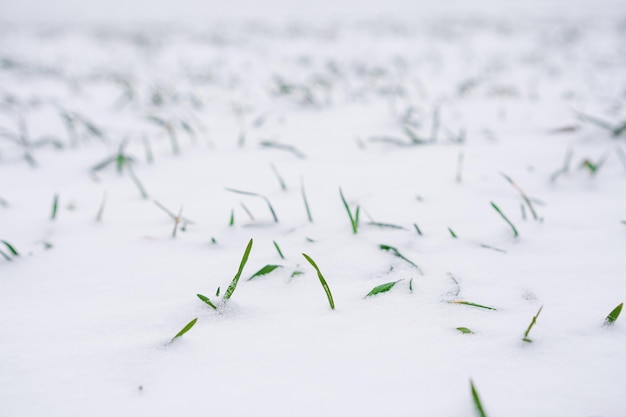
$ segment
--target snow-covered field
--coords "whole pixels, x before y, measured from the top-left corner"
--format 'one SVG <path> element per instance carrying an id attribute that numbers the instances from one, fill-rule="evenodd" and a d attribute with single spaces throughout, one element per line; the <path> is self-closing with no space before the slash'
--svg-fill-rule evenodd
<path id="1" fill-rule="evenodd" d="M 263 21 L 218 21 L 210 25 L 4 25 L 0 33 L 0 416 L 161 416 L 206 414 L 232 416 L 481 416 L 469 386 L 472 379 L 487 416 L 625 416 L 626 318 L 606 326 L 605 318 L 626 296 L 626 22 L 615 17 L 598 19 L 528 17 L 523 19 L 467 18 Z M 225 297 L 250 239 L 254 241 L 234 294 Z M 333 310 L 317 274 L 302 253 L 314 259 L 333 294 Z M 391 290 L 367 297 L 374 287 L 395 282 Z M 265 265 L 279 265 L 270 272 L 247 280 Z M 195 326 L 179 338 L 171 339 L 195 317 Z M 199 299 L 196 293 L 208 297 L 217 311 Z M 535 325 L 524 335 L 541 306 Z"/>

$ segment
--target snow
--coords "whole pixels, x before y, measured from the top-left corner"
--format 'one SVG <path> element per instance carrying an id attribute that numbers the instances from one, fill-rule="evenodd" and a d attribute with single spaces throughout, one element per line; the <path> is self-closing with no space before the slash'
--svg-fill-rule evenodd
<path id="1" fill-rule="evenodd" d="M 116 21 L 114 10 L 101 17 L 105 23 L 60 25 L 68 8 L 58 8 L 48 22 L 25 16 L 25 3 L 5 3 L 14 19 L 0 31 L 0 199 L 0 236 L 21 254 L 0 258 L 0 416 L 192 415 L 197 414 L 297 416 L 475 416 L 469 383 L 472 379 L 489 416 L 617 416 L 625 414 L 622 381 L 626 369 L 624 317 L 604 327 L 605 316 L 625 299 L 626 169 L 624 138 L 576 115 L 583 112 L 617 125 L 626 119 L 626 33 L 621 15 L 581 18 L 602 8 L 581 2 L 578 17 L 528 16 L 520 19 L 460 16 L 290 20 L 291 5 L 281 15 L 287 23 L 249 13 L 255 20 L 216 20 L 208 27 L 173 16 L 169 23 L 159 23 L 158 8 L 139 26 Z M 255 242 L 233 298 L 216 312 L 195 297 L 199 293 L 218 303 L 236 272 L 250 238 Z M 95 165 L 118 153 L 121 142 L 150 198 L 144 200 L 126 168 L 119 174 L 114 163 L 92 173 Z M 33 167 L 24 157 L 24 147 L 10 136 L 18 132 L 22 116 L 29 141 L 57 139 L 63 147 L 32 147 Z M 316 273 L 300 254 L 306 253 L 317 262 L 332 291 L 337 308 L 331 311 Z M 174 153 L 166 129 L 146 119 L 150 115 L 174 123 L 180 153 Z M 360 228 L 354 235 L 339 193 L 340 187 L 352 211 L 360 207 Z M 402 120 L 426 143 L 407 146 L 376 140 L 382 137 L 409 143 Z M 175 221 L 153 201 L 194 222 L 172 236 Z M 280 220 L 275 223 L 264 199 L 230 192 L 227 188 L 266 195 Z M 401 279 L 390 292 L 364 297 L 374 286 Z M 247 282 L 247 278 L 267 263 L 283 267 Z M 393 246 L 423 271 L 380 248 L 381 244 Z M 518 238 L 489 203 L 494 202 L 519 230 Z M 88 118 L 105 133 L 99 139 L 78 119 Z M 530 197 L 537 220 L 506 175 Z M 532 318 L 543 307 L 527 343 L 521 340 Z M 63 125 L 62 110 L 74 116 L 74 135 Z M 199 322 L 179 339 L 170 339 L 196 316 Z M 301 193 L 303 183 L 314 221 L 309 223 Z M 262 144 L 267 141 L 293 147 L 305 156 Z M 341 17 L 349 1 L 325 10 Z M 553 179 L 571 152 L 570 170 Z M 493 311 L 452 302 L 462 300 L 493 307 Z M 586 160 L 601 165 L 595 173 L 581 165 Z M 288 190 L 282 190 L 271 163 L 285 181 Z M 371 222 L 400 225 L 403 229 L 374 226 Z M 443 2 L 438 11 L 454 8 L 456 2 Z M 461 334 L 456 327 L 469 327 L 475 334 Z M 286 259 L 281 259 L 272 242 L 278 243 Z M 55 194 L 60 204 L 51 220 Z"/>

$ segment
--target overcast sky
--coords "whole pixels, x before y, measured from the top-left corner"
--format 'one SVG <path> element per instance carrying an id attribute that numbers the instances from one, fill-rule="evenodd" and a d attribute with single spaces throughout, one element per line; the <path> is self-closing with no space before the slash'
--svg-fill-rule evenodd
<path id="1" fill-rule="evenodd" d="M 626 0 L 466 0 L 412 0 L 327 0 L 305 1 L 272 0 L 66 0 L 0 0 L 0 21 L 28 21 L 70 22 L 93 21 L 110 22 L 114 21 L 181 22 L 199 22 L 219 18 L 265 18 L 286 19 L 291 18 L 368 17 L 381 15 L 414 18 L 454 14 L 492 15 L 497 14 L 514 18 L 518 15 L 548 16 L 569 15 L 626 16 Z"/>

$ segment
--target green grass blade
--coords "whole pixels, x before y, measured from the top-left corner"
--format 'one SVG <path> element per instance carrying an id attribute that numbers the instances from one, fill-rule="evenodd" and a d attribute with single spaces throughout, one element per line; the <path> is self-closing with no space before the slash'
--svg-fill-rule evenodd
<path id="1" fill-rule="evenodd" d="M 277 269 L 283 267 L 280 265 L 274 265 L 268 264 L 263 267 L 258 271 L 253 274 L 249 279 L 248 277 L 248 281 L 254 279 L 254 278 L 259 276 L 266 275 Z"/>
<path id="2" fill-rule="evenodd" d="M 12 254 L 15 256 L 19 256 L 19 254 L 17 250 L 8 242 L 4 240 L 1 240 L 0 242 L 2 242 L 7 248 L 10 252 Z"/>
<path id="3" fill-rule="evenodd" d="M 378 294 L 387 292 L 391 290 L 397 283 L 401 281 L 402 280 L 398 280 L 379 285 L 373 288 L 366 296 L 367 297 L 373 296 Z"/>
<path id="4" fill-rule="evenodd" d="M 475 408 L 476 408 L 476 412 L 478 417 L 487 417 L 487 416 L 484 410 L 481 400 L 472 380 L 470 378 L 470 382 L 471 392 Z"/>
<path id="5" fill-rule="evenodd" d="M 287 191 L 287 187 L 286 184 L 283 179 L 276 167 L 272 162 L 270 165 L 270 166 L 278 181 L 280 186 L 281 190 L 286 191 Z"/>
<path id="6" fill-rule="evenodd" d="M 353 233 L 356 234 L 358 233 L 358 223 L 359 207 L 356 208 L 355 216 L 353 217 L 351 210 L 344 196 L 341 188 L 339 188 L 339 193 L 350 220 L 351 225 Z"/>
<path id="7" fill-rule="evenodd" d="M 619 316 L 621 312 L 623 307 L 623 303 L 621 303 L 611 311 L 605 320 L 605 325 L 611 325 L 616 321 Z"/>
<path id="8" fill-rule="evenodd" d="M 423 274 L 420 267 L 416 264 L 407 258 L 398 251 L 397 248 L 388 245 L 382 244 L 380 244 L 379 247 L 381 250 L 391 252 L 392 254 L 408 263 L 417 269 L 420 273 L 421 274 Z"/>
<path id="9" fill-rule="evenodd" d="M 456 330 L 463 334 L 474 334 L 474 332 L 470 329 L 466 327 L 457 327 Z"/>
<path id="10" fill-rule="evenodd" d="M 301 178 L 301 193 L 305 207 L 307 215 L 307 217 L 310 223 L 313 223 L 313 220 L 305 190 L 303 181 Z"/>
<path id="11" fill-rule="evenodd" d="M 536 321 L 542 310 L 543 306 L 542 305 L 534 317 L 533 315 L 532 320 L 524 334 L 523 341 L 528 343 L 532 343 L 532 341 L 528 336 L 531 330 L 536 323 Z"/>
<path id="12" fill-rule="evenodd" d="M 448 230 L 452 238 L 457 239 L 458 237 L 454 231 L 449 227 L 448 226 Z"/>
<path id="13" fill-rule="evenodd" d="M 53 200 L 52 211 L 51 216 L 51 220 L 55 220 L 57 215 L 59 198 L 58 194 L 55 194 Z"/>
<path id="14" fill-rule="evenodd" d="M 182 336 L 190 330 L 196 323 L 198 319 L 199 318 L 195 318 L 192 320 L 179 331 L 171 340 L 171 342 L 172 342 L 176 339 Z"/>
<path id="15" fill-rule="evenodd" d="M 217 306 L 211 302 L 209 298 L 201 294 L 196 294 L 198 298 L 215 310 L 217 310 Z"/>
<path id="16" fill-rule="evenodd" d="M 234 209 L 231 209 L 231 212 L 229 222 L 229 227 L 230 227 L 234 226 L 235 222 L 234 211 Z"/>
<path id="17" fill-rule="evenodd" d="M 335 306 L 331 291 L 317 264 L 307 255 L 303 253 L 302 254 L 305 258 L 313 267 L 316 270 L 318 277 L 325 292 L 331 309 L 335 310 Z"/>
<path id="18" fill-rule="evenodd" d="M 285 258 L 277 242 L 275 241 L 273 241 L 273 243 L 278 253 L 281 258 L 281 259 L 285 259 Z"/>
<path id="19" fill-rule="evenodd" d="M 460 300 L 452 300 L 454 301 L 450 301 L 450 303 L 464 305 L 480 308 L 497 311 L 497 309 L 492 307 L 487 306 L 471 302 Z"/>
<path id="20" fill-rule="evenodd" d="M 508 224 L 511 228 L 513 232 L 514 237 L 518 237 L 519 235 L 518 231 L 514 225 L 506 216 L 494 202 L 490 202 L 491 205 L 494 209 Z"/>
<path id="21" fill-rule="evenodd" d="M 222 303 L 225 303 L 229 299 L 230 299 L 236 288 L 240 277 L 247 262 L 253 243 L 253 239 L 250 240 L 245 250 L 237 272 L 235 276 L 226 290 L 222 299 Z"/>

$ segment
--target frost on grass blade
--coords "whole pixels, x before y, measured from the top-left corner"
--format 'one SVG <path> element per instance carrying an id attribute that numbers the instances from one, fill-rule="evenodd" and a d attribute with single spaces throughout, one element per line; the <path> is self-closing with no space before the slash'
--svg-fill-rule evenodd
<path id="1" fill-rule="evenodd" d="M 196 323 L 198 319 L 199 318 L 195 318 L 192 320 L 186 325 L 171 339 L 170 343 L 182 336 L 190 330 Z"/>
<path id="2" fill-rule="evenodd" d="M 211 302 L 209 298 L 201 294 L 196 294 L 199 299 L 208 305 L 215 310 L 217 310 L 217 306 Z"/>
<path id="3" fill-rule="evenodd" d="M 367 297 L 373 296 L 378 294 L 387 292 L 391 290 L 397 283 L 401 281 L 402 280 L 398 280 L 379 285 L 373 288 L 366 296 Z"/>
<path id="4" fill-rule="evenodd" d="M 272 265 L 268 264 L 263 267 L 249 278 L 248 277 L 248 281 L 253 279 L 256 277 L 269 274 L 270 273 L 276 269 L 283 267 L 280 265 Z"/>
<path id="5" fill-rule="evenodd" d="M 533 316 L 532 320 L 524 334 L 522 341 L 529 343 L 532 343 L 532 341 L 528 336 L 531 330 L 536 323 L 536 321 L 542 310 L 543 306 L 541 306 L 535 316 Z"/>
<path id="6" fill-rule="evenodd" d="M 253 243 L 253 239 L 250 240 L 245 250 L 237 272 L 235 276 L 226 290 L 222 299 L 222 305 L 229 299 L 230 299 L 236 288 L 239 280 L 249 256 Z"/>
<path id="7" fill-rule="evenodd" d="M 335 306 L 331 291 L 328 285 L 319 268 L 313 260 L 307 255 L 303 253 L 302 254 L 309 263 L 313 266 L 317 273 L 318 277 L 325 292 L 331 309 L 335 310 Z"/>
<path id="8" fill-rule="evenodd" d="M 621 312 L 623 307 L 623 303 L 621 303 L 611 311 L 605 320 L 605 325 L 611 325 L 616 321 L 619 316 Z"/>
<path id="9" fill-rule="evenodd" d="M 476 415 L 479 417 L 487 417 L 478 393 L 474 385 L 472 380 L 470 378 L 470 385 L 472 397 L 476 411 Z"/>

